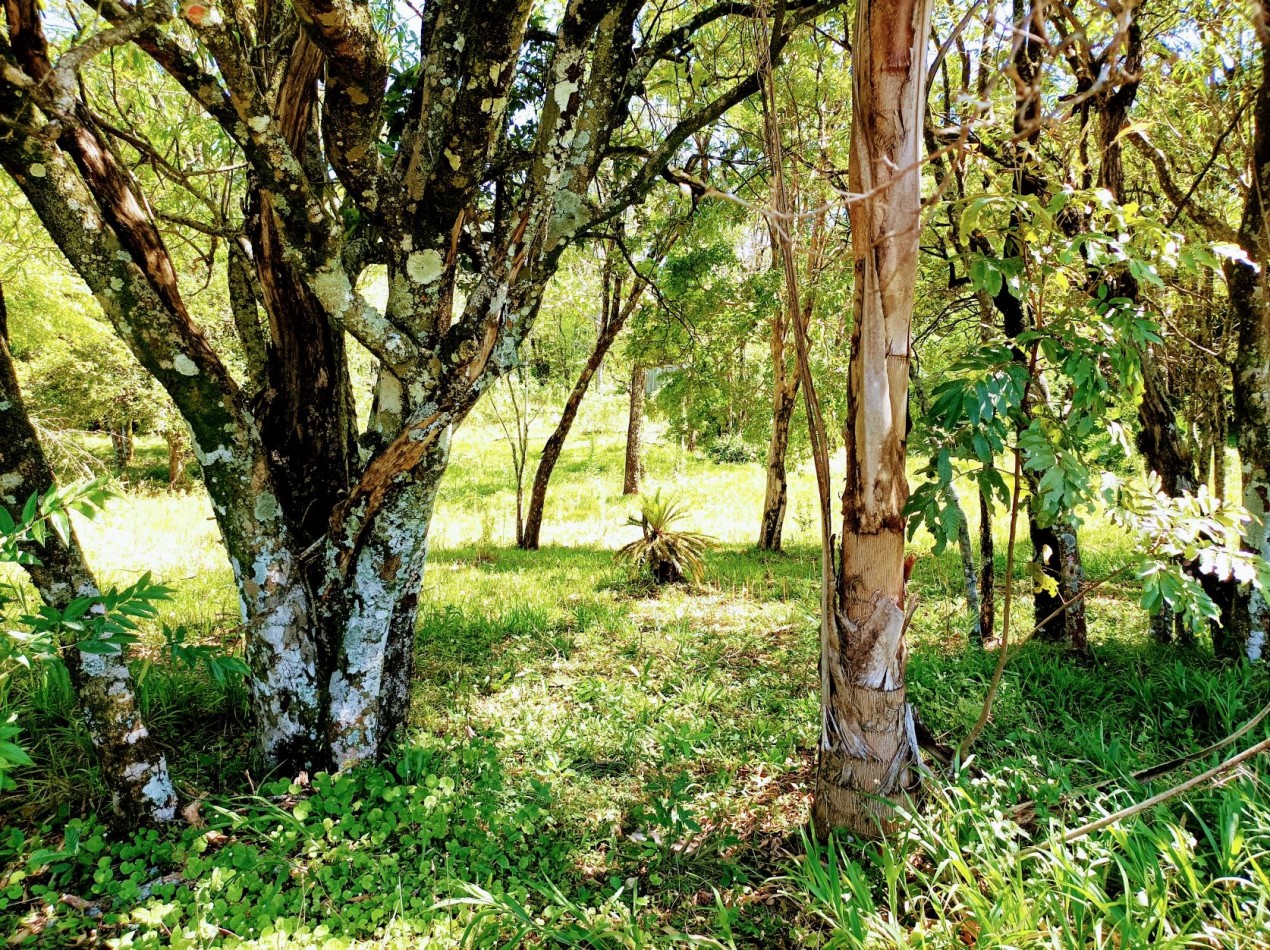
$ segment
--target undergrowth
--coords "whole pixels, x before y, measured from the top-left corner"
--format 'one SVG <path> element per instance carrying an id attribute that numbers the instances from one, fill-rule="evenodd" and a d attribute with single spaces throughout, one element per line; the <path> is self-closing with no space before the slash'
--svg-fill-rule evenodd
<path id="1" fill-rule="evenodd" d="M 244 741 L 245 697 L 154 661 L 142 682 L 142 699 L 190 809 L 181 828 L 119 835 L 101 821 L 107 807 L 63 675 L 54 669 L 23 683 L 19 702 L 37 765 L 15 776 L 18 788 L 0 801 L 0 931 L 15 945 L 330 947 L 359 946 L 800 947 L 1270 947 L 1270 810 L 1265 761 L 1067 846 L 1061 830 L 1151 795 L 1173 777 L 1140 788 L 1130 773 L 1221 739 L 1270 700 L 1265 670 L 1216 664 L 1209 651 L 1151 646 L 1128 586 L 1106 585 L 1089 602 L 1094 661 L 1079 663 L 1052 646 L 1030 643 L 1008 667 L 991 724 L 959 773 L 938 768 L 926 778 L 927 796 L 902 832 L 885 843 L 819 842 L 806 829 L 817 718 L 816 552 L 813 534 L 790 520 L 786 555 L 757 554 L 734 513 L 762 496 L 761 467 L 715 463 L 654 445 L 648 478 L 689 500 L 688 526 L 725 542 L 707 554 L 705 584 L 654 591 L 631 583 L 611 559 L 631 504 L 620 497 L 620 442 L 584 426 L 562 462 L 574 469 L 556 501 L 544 551 L 517 552 L 487 514 L 510 509 L 497 443 L 461 442 L 441 503 L 421 607 L 411 727 L 386 763 L 336 775 L 254 775 Z M 166 621 L 232 646 L 237 635 L 229 577 L 198 495 L 137 494 L 84 533 L 90 556 L 111 581 L 156 560 L 158 578 L 178 590 Z M 909 691 L 926 727 L 940 740 L 959 741 L 976 717 L 996 657 L 967 648 L 957 560 L 922 556 L 912 586 L 922 601 L 911 634 Z M 1125 541 L 1096 523 L 1082 537 L 1091 578 L 1116 569 Z M 810 486 L 800 470 L 791 491 L 794 511 Z M 1242 742 L 1265 738 L 1265 724 Z"/>

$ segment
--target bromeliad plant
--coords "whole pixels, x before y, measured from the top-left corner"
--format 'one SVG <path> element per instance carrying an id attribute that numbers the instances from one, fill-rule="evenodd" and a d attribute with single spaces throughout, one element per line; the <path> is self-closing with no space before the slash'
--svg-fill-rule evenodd
<path id="1" fill-rule="evenodd" d="M 623 547 L 616 554 L 617 561 L 628 565 L 634 574 L 649 577 L 658 585 L 678 583 L 688 580 L 698 584 L 704 575 L 704 553 L 711 543 L 711 539 L 700 533 L 675 530 L 672 526 L 683 518 L 684 512 L 681 502 L 673 498 L 663 498 L 659 490 L 651 496 L 642 496 L 640 516 L 629 516 L 627 524 L 641 528 L 641 536 Z"/>

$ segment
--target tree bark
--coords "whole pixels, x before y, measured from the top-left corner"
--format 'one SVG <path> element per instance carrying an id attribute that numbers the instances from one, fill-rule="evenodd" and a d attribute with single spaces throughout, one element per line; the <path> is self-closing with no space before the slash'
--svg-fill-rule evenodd
<path id="1" fill-rule="evenodd" d="M 633 365 L 629 388 L 629 410 L 624 469 L 623 490 L 624 496 L 638 494 L 643 473 L 642 448 L 646 371 L 643 365 L 637 362 Z"/>
<path id="2" fill-rule="evenodd" d="M 1270 560 L 1270 532 L 1265 521 L 1270 514 L 1270 306 L 1267 302 L 1266 268 L 1270 265 L 1270 241 L 1265 237 L 1267 191 L 1270 187 L 1270 36 L 1262 23 L 1257 30 L 1262 72 L 1253 111 L 1254 129 L 1250 159 L 1252 183 L 1248 190 L 1239 231 L 1240 245 L 1248 252 L 1251 263 L 1228 259 L 1224 269 L 1237 330 L 1237 351 L 1232 373 L 1233 419 L 1243 476 L 1243 504 L 1253 519 L 1247 529 L 1246 542 L 1249 549 Z M 1232 589 L 1229 593 L 1230 618 L 1216 647 L 1220 655 L 1263 660 L 1270 629 L 1270 612 L 1264 592 Z"/>
<path id="3" fill-rule="evenodd" d="M 980 492 L 980 608 L 979 631 L 982 639 L 985 643 L 994 636 L 995 622 L 995 557 L 991 506 L 988 497 Z"/>
<path id="4" fill-rule="evenodd" d="M 544 445 L 532 484 L 523 540 L 520 546 L 527 550 L 538 550 L 547 492 L 551 478 L 567 438 L 592 379 L 598 375 L 604 359 L 620 331 L 624 321 L 613 320 L 602 328 L 595 345 L 567 398 L 560 419 Z"/>
<path id="5" fill-rule="evenodd" d="M 787 458 L 790 435 L 790 425 L 797 401 L 798 378 L 795 374 L 788 382 L 779 376 L 773 390 L 773 416 L 766 470 L 766 483 L 758 546 L 759 550 L 780 551 L 788 497 Z M 783 367 L 784 356 L 782 351 L 779 358 Z"/>
<path id="6" fill-rule="evenodd" d="M 100 760 L 102 778 L 110 793 L 117 816 L 126 823 L 171 821 L 175 817 L 177 799 L 164 756 L 159 752 L 142 716 L 125 654 L 84 653 L 68 641 L 62 653 L 80 709 Z M 46 492 L 56 480 L 26 412 L 8 345 L 6 310 L 0 287 L 0 504 L 12 511 L 19 510 L 31 495 Z M 44 603 L 60 611 L 76 598 L 97 596 L 100 592 L 72 528 L 67 545 L 51 532 L 43 546 L 29 549 L 40 561 L 26 568 Z"/>
<path id="7" fill-rule="evenodd" d="M 979 593 L 978 575 L 974 557 L 973 543 L 964 509 L 954 489 L 949 488 L 949 504 L 958 511 L 958 546 L 966 592 L 967 611 L 969 623 L 969 641 L 973 644 L 982 645 L 984 638 L 982 626 L 982 610 Z"/>
<path id="8" fill-rule="evenodd" d="M 905 592 L 907 577 L 904 508 L 909 494 L 905 470 L 907 394 L 911 351 L 911 323 L 919 259 L 922 136 L 925 90 L 924 64 L 930 17 L 929 0 L 863 0 L 858 4 L 852 69 L 853 103 L 850 192 L 863 196 L 850 204 L 855 275 L 848 414 L 844 434 L 847 457 L 841 554 L 833 633 L 822 645 L 822 730 L 812 814 L 820 834 L 839 827 L 869 836 L 896 824 L 893 804 L 905 800 L 919 788 L 919 757 L 911 710 L 905 694 Z"/>

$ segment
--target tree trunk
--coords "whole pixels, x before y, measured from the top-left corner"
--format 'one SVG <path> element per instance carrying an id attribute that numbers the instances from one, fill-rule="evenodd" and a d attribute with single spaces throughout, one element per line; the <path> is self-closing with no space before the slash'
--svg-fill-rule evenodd
<path id="1" fill-rule="evenodd" d="M 979 630 L 982 639 L 985 643 L 994 636 L 995 620 L 995 556 L 991 506 L 988 497 L 981 492 L 979 497 L 980 503 L 980 610 Z"/>
<path id="2" fill-rule="evenodd" d="M 906 800 L 919 787 L 919 759 L 912 714 L 905 692 L 905 506 L 909 492 L 904 467 L 912 314 L 919 260 L 921 156 L 925 84 L 924 65 L 930 14 L 929 0 L 861 0 L 858 6 L 853 64 L 853 110 L 850 192 L 867 196 L 850 204 L 855 276 L 848 415 L 844 433 L 847 461 L 841 555 L 832 636 L 822 643 L 822 732 L 812 817 L 820 834 L 842 827 L 865 836 L 893 826 L 896 818 L 892 804 Z"/>
<path id="3" fill-rule="evenodd" d="M 127 823 L 138 821 L 165 822 L 175 818 L 177 798 L 164 758 L 155 745 L 142 716 L 125 654 L 84 653 L 69 643 L 63 653 L 78 703 L 100 760 L 102 776 L 118 816 Z M 54 483 L 54 475 L 26 413 L 8 345 L 3 291 L 0 287 L 0 486 L 3 490 L 0 505 L 17 512 L 32 494 L 44 494 Z M 63 610 L 74 598 L 98 596 L 99 590 L 72 529 L 66 545 L 51 531 L 44 545 L 30 550 L 40 561 L 26 568 L 45 604 Z"/>
<path id="4" fill-rule="evenodd" d="M 538 550 L 546 497 L 549 483 L 581 404 L 593 379 L 598 382 L 604 359 L 635 306 L 644 285 L 640 281 L 626 304 L 621 303 L 621 282 L 612 275 L 611 261 L 606 261 L 604 297 L 595 345 L 567 398 L 557 425 L 545 442 L 531 488 L 528 512 L 520 547 L 527 550 Z"/>
<path id="5" fill-rule="evenodd" d="M 1252 183 L 1249 187 L 1239 230 L 1239 243 L 1248 252 L 1250 263 L 1228 259 L 1224 268 L 1237 331 L 1237 350 L 1232 375 L 1233 412 L 1231 416 L 1237 440 L 1243 479 L 1243 504 L 1253 519 L 1246 531 L 1247 548 L 1270 559 L 1270 537 L 1265 520 L 1270 514 L 1270 305 L 1267 301 L 1266 267 L 1270 265 L 1270 242 L 1265 235 L 1267 190 L 1270 186 L 1270 39 L 1264 29 L 1258 29 L 1262 70 L 1254 108 L 1254 130 L 1250 160 Z M 1228 620 L 1215 646 L 1219 655 L 1257 660 L 1263 659 L 1270 628 L 1270 611 L 1263 591 L 1227 588 Z"/>
<path id="6" fill-rule="evenodd" d="M 125 475 L 135 458 L 135 441 L 132 420 L 125 420 L 118 429 L 113 429 L 110 434 L 111 438 L 115 470 L 120 475 Z"/>
<path id="7" fill-rule="evenodd" d="M 790 425 L 796 404 L 799 383 L 796 375 L 787 382 L 781 375 L 777 379 L 773 394 L 773 417 L 766 472 L 766 485 L 758 545 L 760 550 L 781 551 L 783 525 L 786 513 L 788 492 L 786 460 L 790 435 Z M 782 351 L 779 358 L 783 367 L 784 356 Z"/>
<path id="8" fill-rule="evenodd" d="M 179 423 L 174 421 L 169 423 L 165 431 L 165 439 L 168 450 L 168 477 L 169 489 L 175 491 L 184 480 L 186 443 L 185 434 Z"/>
<path id="9" fill-rule="evenodd" d="M 444 433 L 416 466 L 409 486 L 378 514 L 384 526 L 355 553 L 355 563 L 347 573 L 340 576 L 324 618 L 328 628 L 339 636 L 338 650 L 329 684 L 328 738 L 334 764 L 341 768 L 377 756 L 384 743 L 408 717 L 417 600 L 428 551 L 427 540 L 437 492 L 449 459 L 449 435 Z"/>
<path id="10" fill-rule="evenodd" d="M 958 511 L 958 546 L 966 592 L 967 609 L 969 624 L 969 641 L 973 644 L 982 645 L 984 638 L 982 626 L 982 609 L 979 594 L 978 576 L 974 556 L 973 545 L 965 512 L 956 493 L 955 489 L 949 488 L 948 497 L 949 504 Z"/>
<path id="11" fill-rule="evenodd" d="M 643 472 L 642 449 L 646 371 L 643 365 L 637 362 L 632 367 L 629 397 L 629 411 L 624 470 L 623 495 L 638 495 Z"/>

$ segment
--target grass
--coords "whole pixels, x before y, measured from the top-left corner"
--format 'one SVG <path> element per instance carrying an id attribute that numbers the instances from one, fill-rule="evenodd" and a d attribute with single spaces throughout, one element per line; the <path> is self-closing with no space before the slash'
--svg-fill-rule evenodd
<path id="1" fill-rule="evenodd" d="M 417 644 L 411 730 L 385 765 L 302 781 L 247 773 L 242 696 L 153 663 L 143 693 L 184 794 L 197 801 L 200 827 L 119 838 L 101 826 L 102 795 L 62 677 L 31 683 L 24 700 L 40 766 L 21 776 L 0 836 L 0 927 L 21 944 L 52 946 L 113 940 L 120 946 L 551 946 L 636 947 L 1267 946 L 1270 822 L 1264 763 L 1072 845 L 1058 844 L 1055 830 L 1150 795 L 1124 778 L 1135 769 L 1197 748 L 1226 734 L 1270 699 L 1264 669 L 1218 665 L 1206 651 L 1153 647 L 1127 585 L 1107 585 L 1088 604 L 1095 661 L 1085 665 L 1044 644 L 1030 644 L 1008 668 L 992 721 L 967 771 L 932 775 L 925 804 L 903 835 L 883 845 L 813 843 L 804 836 L 817 725 L 816 542 L 810 471 L 801 466 L 793 478 L 785 555 L 753 551 L 763 487 L 762 466 L 714 464 L 668 443 L 649 446 L 647 482 L 685 500 L 686 528 L 714 536 L 704 587 L 648 593 L 613 565 L 612 551 L 638 529 L 622 527 L 634 502 L 621 496 L 620 408 L 601 400 L 587 407 L 556 473 L 540 553 L 514 550 L 509 456 L 492 429 L 470 425 L 460 432 L 435 520 Z M 82 529 L 92 563 L 112 583 L 148 569 L 178 589 L 167 619 L 232 643 L 238 608 L 204 498 L 143 488 Z M 976 718 L 995 658 L 967 649 L 956 555 L 933 556 L 921 538 L 913 585 L 922 602 L 911 631 L 910 694 L 928 728 L 954 742 Z M 1086 566 L 1094 579 L 1122 563 L 1128 541 L 1097 521 L 1082 533 Z M 1060 796 L 1110 776 L 1126 784 L 1060 808 Z M 1026 828 L 1010 818 L 1015 803 L 1036 799 L 1039 818 Z"/>

